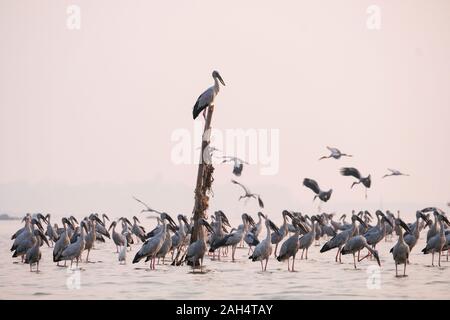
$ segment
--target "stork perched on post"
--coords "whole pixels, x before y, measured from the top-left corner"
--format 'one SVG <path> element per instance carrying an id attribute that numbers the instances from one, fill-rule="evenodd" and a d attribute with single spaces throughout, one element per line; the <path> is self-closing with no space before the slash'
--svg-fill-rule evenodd
<path id="1" fill-rule="evenodd" d="M 193 108 L 193 119 L 196 119 L 199 114 L 203 111 L 203 115 L 205 118 L 205 112 L 208 107 L 214 104 L 215 96 L 219 93 L 220 89 L 219 80 L 222 85 L 226 86 L 224 82 L 218 71 L 213 71 L 212 76 L 214 80 L 214 85 L 210 87 L 199 96 Z"/>

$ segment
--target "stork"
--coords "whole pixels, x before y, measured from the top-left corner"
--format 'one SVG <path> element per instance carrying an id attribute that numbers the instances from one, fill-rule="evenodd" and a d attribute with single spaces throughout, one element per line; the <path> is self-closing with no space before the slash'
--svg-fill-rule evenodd
<path id="1" fill-rule="evenodd" d="M 370 173 L 367 177 L 363 177 L 357 169 L 352 167 L 343 167 L 340 172 L 344 176 L 352 176 L 359 180 L 357 181 L 352 183 L 351 187 L 352 189 L 354 185 L 361 183 L 365 186 L 365 196 L 367 199 L 367 189 L 371 187 L 371 177 Z"/>
<path id="2" fill-rule="evenodd" d="M 391 172 L 389 174 L 385 174 L 382 178 L 385 178 L 391 176 L 409 176 L 409 174 L 405 174 L 399 171 L 400 170 L 393 169 L 389 169 L 389 168 L 387 169 Z"/>
<path id="3" fill-rule="evenodd" d="M 240 186 L 241 186 L 245 193 L 242 197 L 241 195 L 238 200 L 240 200 L 244 198 L 254 198 L 258 200 L 258 203 L 261 208 L 264 208 L 264 204 L 259 194 L 252 193 L 249 189 L 242 184 L 234 180 L 231 180 L 231 182 Z"/>
<path id="4" fill-rule="evenodd" d="M 199 96 L 193 108 L 193 119 L 196 119 L 199 114 L 203 111 L 203 115 L 205 118 L 205 112 L 208 107 L 214 105 L 214 101 L 217 94 L 219 93 L 220 89 L 219 81 L 224 86 L 226 86 L 221 76 L 218 71 L 213 71 L 212 76 L 214 80 L 214 85 L 210 87 Z"/>
<path id="5" fill-rule="evenodd" d="M 330 158 L 339 159 L 342 157 L 352 157 L 352 155 L 346 154 L 341 152 L 339 149 L 327 146 L 326 148 L 332 153 L 328 156 L 323 156 L 318 159 L 320 160 Z"/>

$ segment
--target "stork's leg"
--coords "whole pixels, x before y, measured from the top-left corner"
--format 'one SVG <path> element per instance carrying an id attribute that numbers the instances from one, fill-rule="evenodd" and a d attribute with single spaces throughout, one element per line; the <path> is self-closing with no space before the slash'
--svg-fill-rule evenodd
<path id="1" fill-rule="evenodd" d="M 32 264 L 30 262 L 30 272 L 32 272 Z"/>
<path id="2" fill-rule="evenodd" d="M 117 244 L 116 247 L 116 253 L 120 252 L 119 251 Z"/>
<path id="3" fill-rule="evenodd" d="M 396 277 L 398 277 L 398 265 L 399 264 L 395 263 L 396 273 Z"/>
<path id="4" fill-rule="evenodd" d="M 264 271 L 263 262 L 264 261 L 260 260 L 262 271 Z"/>
<path id="5" fill-rule="evenodd" d="M 88 249 L 88 251 L 86 259 L 86 263 L 90 262 L 89 261 L 89 257 L 90 249 Z"/>
<path id="6" fill-rule="evenodd" d="M 37 261 L 37 271 L 35 272 L 39 272 L 39 261 Z"/>
<path id="7" fill-rule="evenodd" d="M 338 262 L 338 258 L 340 251 L 339 247 L 338 249 L 335 257 L 335 262 Z"/>
<path id="8" fill-rule="evenodd" d="M 441 267 L 441 262 L 440 264 L 441 260 L 441 250 L 439 250 L 439 254 L 438 257 L 439 255 L 438 266 Z"/>
<path id="9" fill-rule="evenodd" d="M 342 249 L 339 249 L 339 262 L 342 263 L 341 256 L 342 258 Z"/>
<path id="10" fill-rule="evenodd" d="M 354 266 L 355 270 L 357 268 L 356 265 L 356 257 L 354 252 L 353 254 Z"/>
<path id="11" fill-rule="evenodd" d="M 310 248 L 306 248 L 306 251 L 305 260 L 309 259 L 308 258 L 308 249 Z"/>
<path id="12" fill-rule="evenodd" d="M 295 257 L 296 255 L 295 253 L 293 256 L 292 266 L 291 271 L 294 272 Z"/>
<path id="13" fill-rule="evenodd" d="M 277 257 L 276 252 L 277 252 L 278 242 L 275 247 L 274 254 L 275 259 Z"/>
<path id="14" fill-rule="evenodd" d="M 235 252 L 237 245 L 234 245 L 232 248 L 232 262 L 236 261 L 235 260 Z"/>
<path id="15" fill-rule="evenodd" d="M 265 264 L 264 271 L 266 271 L 269 258 L 266 258 L 266 263 Z"/>
<path id="16" fill-rule="evenodd" d="M 302 249 L 302 251 L 301 260 L 302 260 L 304 255 L 305 249 Z"/>
<path id="17" fill-rule="evenodd" d="M 200 272 L 203 273 L 202 266 L 203 268 L 203 256 L 200 260 Z"/>
<path id="18" fill-rule="evenodd" d="M 407 263 L 405 261 L 404 266 L 404 271 L 403 275 L 405 278 L 406 274 L 406 267 Z"/>
<path id="19" fill-rule="evenodd" d="M 432 253 L 432 266 L 434 266 L 434 250 Z"/>

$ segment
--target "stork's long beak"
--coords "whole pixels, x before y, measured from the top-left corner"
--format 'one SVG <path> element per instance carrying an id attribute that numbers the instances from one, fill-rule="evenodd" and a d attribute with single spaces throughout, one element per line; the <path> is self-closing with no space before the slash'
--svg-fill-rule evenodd
<path id="1" fill-rule="evenodd" d="M 49 243 L 46 237 L 43 232 L 39 231 L 39 235 L 42 240 L 46 243 L 48 247 L 50 247 Z"/>
<path id="2" fill-rule="evenodd" d="M 366 229 L 367 225 L 359 216 L 356 216 L 356 218 Z"/>
<path id="3" fill-rule="evenodd" d="M 308 231 L 303 224 L 299 219 L 294 219 L 296 220 L 293 220 L 294 225 L 298 228 L 302 230 L 303 232 L 308 233 Z"/>
<path id="4" fill-rule="evenodd" d="M 176 227 L 176 223 L 174 221 L 170 216 L 169 214 L 165 213 L 165 217 L 173 227 Z"/>
<path id="5" fill-rule="evenodd" d="M 283 213 L 283 214 L 289 216 L 292 220 L 294 218 L 292 214 L 288 210 L 284 210 Z"/>
<path id="6" fill-rule="evenodd" d="M 217 74 L 217 77 L 222 84 L 224 87 L 225 85 L 225 84 L 221 76 L 219 75 L 221 74 Z"/>
<path id="7" fill-rule="evenodd" d="M 411 231 L 407 224 L 402 220 L 400 219 L 399 218 L 400 224 L 404 229 L 407 233 L 411 234 Z"/>
<path id="8" fill-rule="evenodd" d="M 267 219 L 269 224 L 269 226 L 274 232 L 278 232 L 279 230 L 279 229 L 271 220 Z"/>
<path id="9" fill-rule="evenodd" d="M 252 217 L 248 215 L 247 217 L 247 221 L 248 221 L 250 225 L 254 227 L 256 224 Z"/>
<path id="10" fill-rule="evenodd" d="M 201 223 L 204 227 L 205 225 L 205 227 L 210 233 L 214 233 L 214 231 L 210 224 L 205 220 L 203 219 L 202 218 Z"/>

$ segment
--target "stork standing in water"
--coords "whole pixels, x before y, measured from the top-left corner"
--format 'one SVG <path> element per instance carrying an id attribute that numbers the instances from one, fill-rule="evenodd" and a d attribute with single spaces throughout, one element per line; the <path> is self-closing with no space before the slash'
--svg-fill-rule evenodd
<path id="1" fill-rule="evenodd" d="M 219 81 L 224 86 L 226 86 L 221 76 L 218 71 L 213 71 L 212 76 L 214 80 L 214 85 L 210 87 L 199 96 L 193 108 L 193 119 L 196 119 L 199 114 L 203 111 L 203 115 L 205 118 L 205 112 L 208 107 L 214 105 L 214 101 L 217 94 L 219 93 L 220 89 Z"/>
<path id="2" fill-rule="evenodd" d="M 260 232 L 261 234 L 262 226 L 262 218 L 265 217 L 262 212 L 258 212 L 258 221 L 247 233 L 244 238 L 244 240 L 247 244 L 249 247 L 248 255 L 251 251 L 252 250 L 252 246 L 254 247 L 259 244 L 259 239 L 258 239 Z"/>
<path id="3" fill-rule="evenodd" d="M 445 217 L 446 216 L 439 214 L 436 209 L 435 212 L 437 212 L 437 218 L 440 227 L 438 233 L 429 239 L 427 241 L 426 247 L 421 251 L 425 254 L 432 253 L 432 266 L 434 266 L 434 256 L 435 252 L 438 252 L 439 257 L 438 264 L 439 268 L 441 265 L 441 253 L 443 249 L 446 244 L 446 239 L 444 226 L 444 222 L 450 225 L 450 224 L 449 220 Z"/>
<path id="4" fill-rule="evenodd" d="M 301 258 L 302 259 L 305 252 L 306 250 L 306 254 L 305 258 L 307 261 L 308 257 L 308 250 L 310 246 L 311 246 L 315 239 L 317 231 L 316 229 L 316 225 L 320 222 L 320 218 L 317 216 L 312 216 L 311 219 L 311 223 L 312 223 L 310 231 L 302 236 L 298 241 L 299 243 L 299 249 L 302 249 L 302 253 Z"/>
<path id="5" fill-rule="evenodd" d="M 395 262 L 396 271 L 396 275 L 398 278 L 398 264 L 404 264 L 404 270 L 403 277 L 407 276 L 406 275 L 406 266 L 409 258 L 410 250 L 408 244 L 404 240 L 403 232 L 399 229 L 398 232 L 399 236 L 397 244 L 389 251 L 393 254 L 393 258 Z M 405 232 L 411 233 L 411 231 L 407 225 L 398 217 L 395 221 L 395 228 L 397 229 L 404 228 Z"/>
<path id="6" fill-rule="evenodd" d="M 78 263 L 81 258 L 82 253 L 84 249 L 85 243 L 85 230 L 87 233 L 87 229 L 85 221 L 81 221 L 80 226 L 80 234 L 75 242 L 70 244 L 64 249 L 59 257 L 58 256 L 57 262 L 64 260 L 71 260 L 71 268 L 73 264 L 73 260 L 76 259 L 76 265 L 78 268 Z"/>
<path id="7" fill-rule="evenodd" d="M 391 176 L 409 176 L 409 174 L 405 174 L 399 171 L 400 170 L 393 169 L 389 169 L 389 168 L 387 169 L 391 172 L 389 174 L 385 174 L 382 178 L 385 178 Z"/>
<path id="8" fill-rule="evenodd" d="M 352 221 L 351 227 L 339 233 L 327 242 L 323 246 L 320 251 L 322 253 L 330 250 L 336 248 L 338 248 L 335 259 L 336 262 L 338 262 L 338 256 L 339 258 L 339 262 L 342 263 L 341 259 L 342 249 L 346 243 L 350 238 L 358 233 L 358 228 L 355 221 L 359 221 L 362 225 L 364 223 L 362 219 L 356 215 L 352 215 L 351 219 Z"/>
<path id="9" fill-rule="evenodd" d="M 29 249 L 28 249 L 25 255 L 25 258 L 24 263 L 30 264 L 30 272 L 32 272 L 32 265 L 36 262 L 37 266 L 36 272 L 39 272 L 39 262 L 41 259 L 41 255 L 40 246 L 42 245 L 42 241 L 44 241 L 48 244 L 47 240 L 44 234 L 38 229 L 35 229 L 32 236 L 33 246 Z"/>
<path id="10" fill-rule="evenodd" d="M 339 159 L 342 157 L 352 157 L 352 155 L 346 154 L 341 152 L 339 149 L 327 146 L 326 148 L 332 153 L 328 156 L 322 156 L 319 160 L 330 158 Z"/>
<path id="11" fill-rule="evenodd" d="M 133 225 L 131 229 L 132 234 L 134 234 L 141 242 L 145 242 L 145 237 L 146 233 L 144 227 L 143 227 L 140 225 L 137 224 L 140 223 L 139 219 L 135 216 L 133 216 Z"/>
<path id="12" fill-rule="evenodd" d="M 276 257 L 277 249 L 279 244 L 282 240 L 283 238 L 287 236 L 288 232 L 287 220 L 287 216 L 288 216 L 292 219 L 294 218 L 292 214 L 287 210 L 283 210 L 282 215 L 283 219 L 283 223 L 281 227 L 276 229 L 271 235 L 271 244 L 275 244 L 274 257 Z"/>
<path id="13" fill-rule="evenodd" d="M 57 241 L 58 237 L 57 233 L 55 229 L 52 225 L 50 221 L 51 215 L 49 214 L 46 215 L 47 223 L 47 227 L 46 234 L 48 237 L 53 248 L 55 242 Z"/>
<path id="14" fill-rule="evenodd" d="M 119 251 L 119 247 L 123 246 L 125 243 L 125 237 L 123 234 L 116 232 L 115 227 L 116 229 L 117 222 L 115 221 L 113 221 L 110 226 L 108 232 L 111 228 L 112 230 L 112 239 L 116 246 L 116 253 L 120 252 Z"/>
<path id="15" fill-rule="evenodd" d="M 349 239 L 341 251 L 343 255 L 345 255 L 351 253 L 353 254 L 354 266 L 355 270 L 357 268 L 356 265 L 356 253 L 360 251 L 364 248 L 367 248 L 370 253 L 374 256 L 377 261 L 378 265 L 381 266 L 380 260 L 379 258 L 378 251 L 374 249 L 371 248 L 364 237 L 360 235 L 358 235 Z M 360 259 L 358 259 L 358 263 L 367 257 L 368 257 L 368 255 Z"/>
<path id="16" fill-rule="evenodd" d="M 253 261 L 260 261 L 261 265 L 262 271 L 266 271 L 268 261 L 271 254 L 272 253 L 271 234 L 270 229 L 274 230 L 274 232 L 278 232 L 279 231 L 275 224 L 266 217 L 265 225 L 266 227 L 266 238 L 259 243 L 255 248 L 252 254 L 252 255 L 248 257 Z M 265 266 L 263 266 L 263 260 L 265 260 Z"/>
<path id="17" fill-rule="evenodd" d="M 172 218 L 166 213 L 161 213 L 160 217 L 162 221 L 162 228 L 155 236 L 148 239 L 146 241 L 141 248 L 136 254 L 133 260 L 133 264 L 139 262 L 143 258 L 150 258 L 145 261 L 150 261 L 149 268 L 155 270 L 156 256 L 165 242 L 166 238 L 167 224 L 167 220 L 175 228 L 175 224 Z"/>
<path id="18" fill-rule="evenodd" d="M 404 237 L 404 241 L 408 246 L 411 252 L 413 248 L 414 248 L 418 241 L 420 234 L 420 229 L 419 231 L 420 223 L 420 219 L 421 219 L 427 223 L 429 222 L 429 220 L 421 211 L 417 211 L 416 214 L 416 221 L 412 226 L 412 230 L 409 232 L 403 235 Z M 409 259 L 408 262 L 409 264 Z"/>
<path id="19" fill-rule="evenodd" d="M 306 229 L 296 217 L 292 222 L 292 224 L 296 229 L 293 235 L 291 236 L 282 244 L 277 260 L 281 262 L 287 260 L 288 266 L 288 271 L 294 272 L 295 257 L 299 249 L 299 236 L 301 232 L 307 233 Z M 289 260 L 292 256 L 292 266 L 290 269 Z"/>
<path id="20" fill-rule="evenodd" d="M 225 159 L 221 162 L 224 163 L 229 162 L 233 162 L 233 174 L 238 177 L 241 176 L 243 170 L 243 166 L 244 164 L 248 164 L 249 163 L 239 158 L 231 156 L 224 156 L 221 158 Z"/>
<path id="21" fill-rule="evenodd" d="M 244 198 L 254 198 L 258 200 L 258 205 L 259 203 L 260 208 L 264 208 L 264 204 L 259 194 L 252 193 L 249 189 L 242 184 L 234 180 L 231 180 L 231 182 L 240 186 L 241 186 L 245 193 L 242 197 L 241 195 L 238 200 L 240 200 Z"/>
<path id="22" fill-rule="evenodd" d="M 367 189 L 371 187 L 371 177 L 370 173 L 367 177 L 363 177 L 357 169 L 352 167 L 345 167 L 340 170 L 340 171 L 343 176 L 352 176 L 359 180 L 357 181 L 352 183 L 351 187 L 352 189 L 354 185 L 361 183 L 365 186 L 365 198 L 367 198 Z"/>
<path id="23" fill-rule="evenodd" d="M 197 231 L 198 233 L 197 240 L 189 245 L 186 251 L 185 256 L 182 260 L 191 262 L 193 270 L 195 270 L 196 266 L 200 265 L 200 270 L 202 273 L 203 262 L 204 256 L 207 250 L 205 229 L 203 228 L 204 226 L 208 232 L 214 232 L 212 228 L 209 224 L 205 219 L 202 218 L 198 220 L 199 229 L 198 227 Z"/>
<path id="24" fill-rule="evenodd" d="M 62 218 L 63 228 L 63 230 L 58 239 L 55 243 L 53 250 L 53 262 L 57 262 L 57 266 L 61 266 L 59 264 L 59 259 L 62 253 L 65 249 L 70 243 L 70 240 L 68 234 L 67 225 L 69 225 L 72 223 L 66 218 Z M 66 266 L 66 260 L 63 261 L 65 262 L 64 266 Z"/>
<path id="25" fill-rule="evenodd" d="M 248 229 L 248 227 L 251 222 L 250 218 L 245 212 L 242 216 L 243 225 L 242 223 L 235 232 L 231 232 L 219 240 L 211 244 L 210 252 L 214 252 L 218 248 L 226 246 L 232 246 L 232 262 L 236 261 L 235 260 L 235 253 L 237 246 L 241 241 L 246 233 Z"/>

